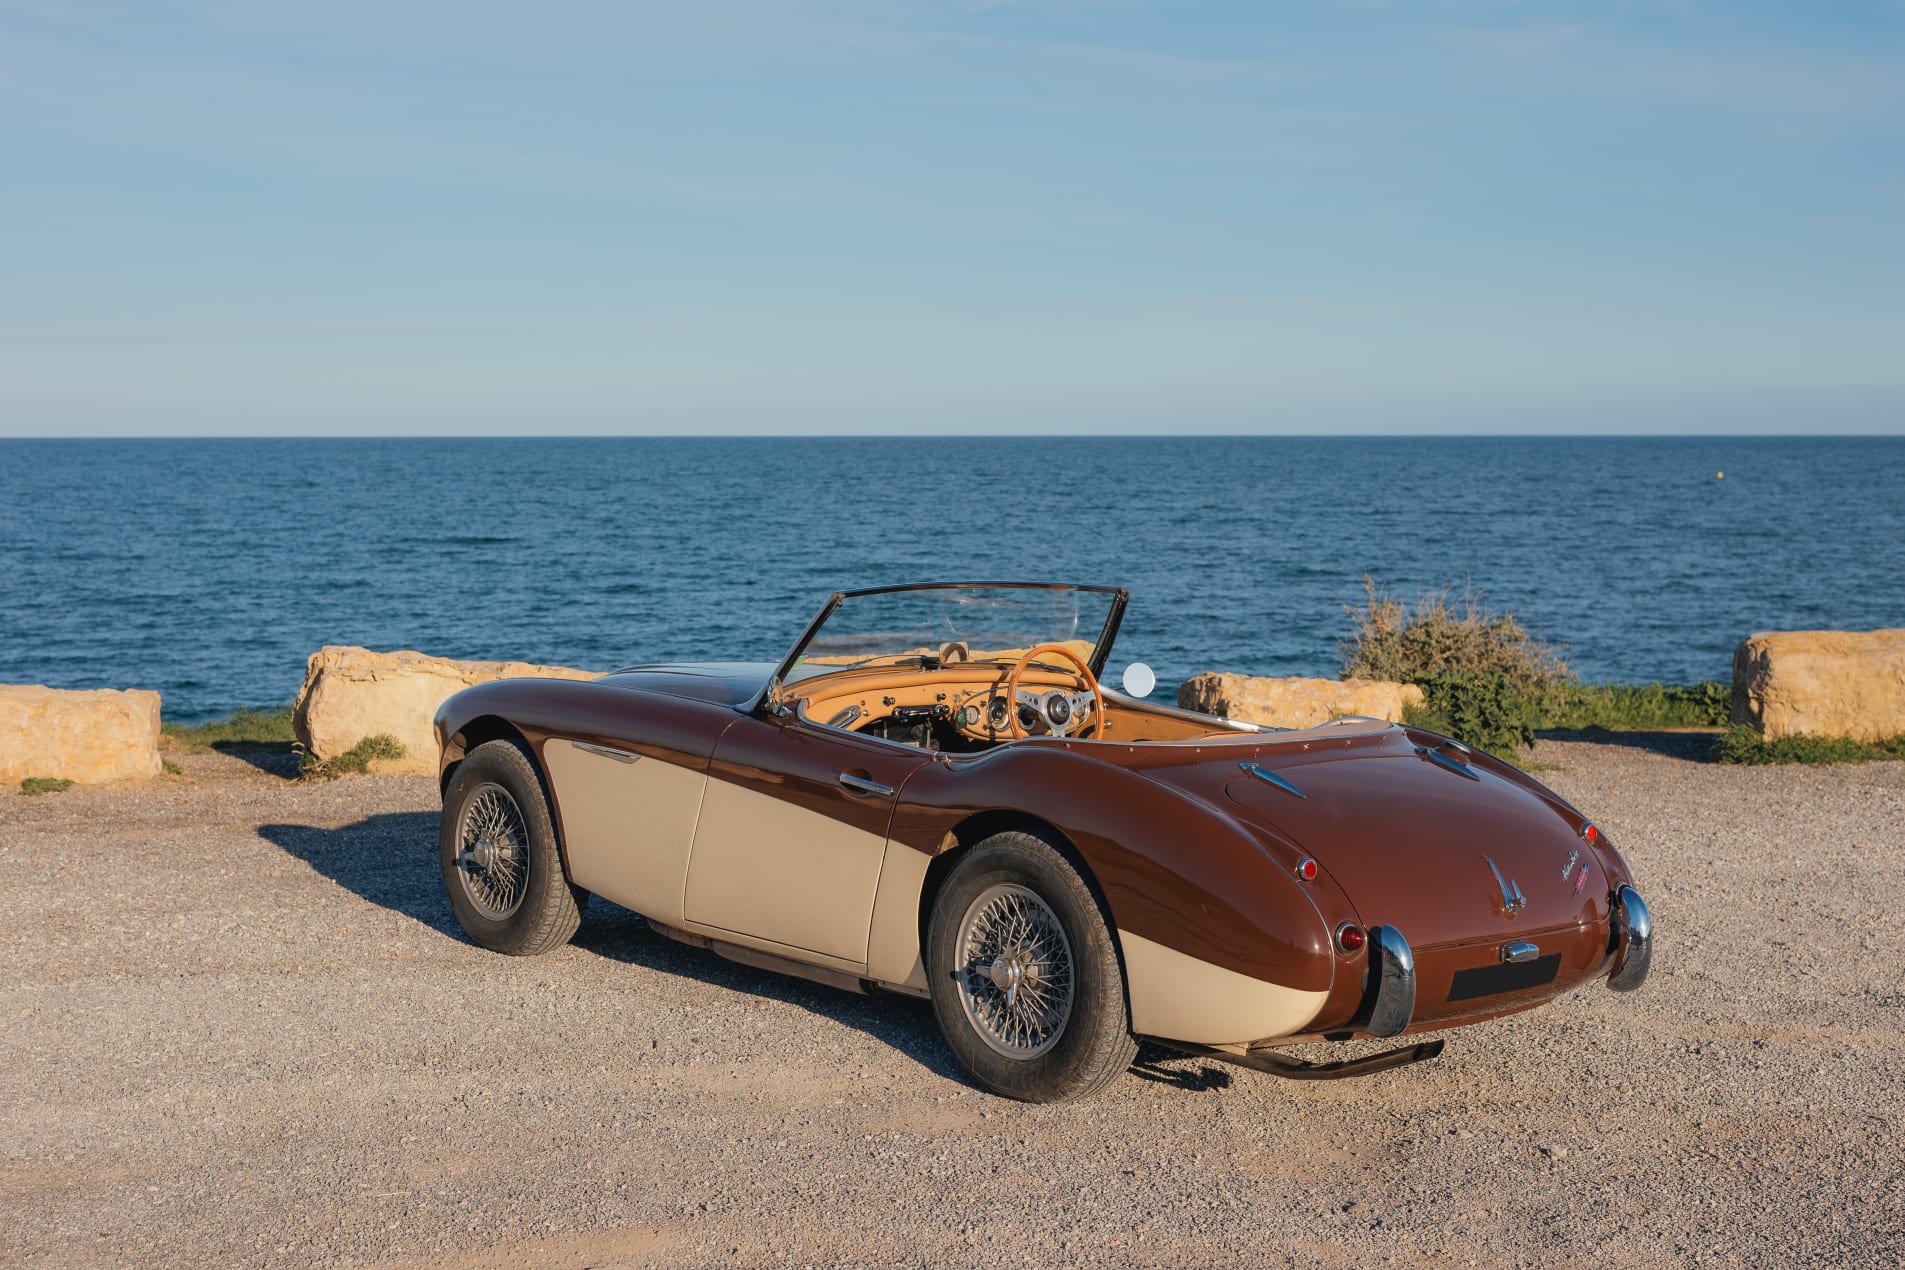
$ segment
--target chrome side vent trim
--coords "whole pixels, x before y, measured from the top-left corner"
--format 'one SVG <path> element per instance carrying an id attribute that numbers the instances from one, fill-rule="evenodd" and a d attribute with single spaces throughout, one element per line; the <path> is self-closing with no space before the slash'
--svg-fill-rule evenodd
<path id="1" fill-rule="evenodd" d="M 639 760 L 641 755 L 632 752 L 592 743 L 572 740 L 571 744 L 577 748 L 627 764 L 632 764 Z"/>

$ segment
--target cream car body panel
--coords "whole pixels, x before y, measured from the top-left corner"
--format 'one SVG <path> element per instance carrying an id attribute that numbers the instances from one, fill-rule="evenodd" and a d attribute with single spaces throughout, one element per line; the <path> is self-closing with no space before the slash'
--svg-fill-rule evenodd
<path id="1" fill-rule="evenodd" d="M 816 953 L 864 969 L 871 915 L 886 845 L 885 837 L 725 780 L 709 781 L 687 874 L 685 915 L 692 928 L 749 937 L 800 952 Z"/>
<path id="2" fill-rule="evenodd" d="M 1125 931 L 1119 936 L 1124 956 L 1133 1032 L 1210 1046 L 1245 1044 L 1298 1032 L 1315 1017 L 1328 998 L 1328 992 L 1295 990 L 1252 978 L 1197 959 L 1140 936 Z"/>
<path id="3" fill-rule="evenodd" d="M 867 978 L 926 996 L 929 989 L 921 948 L 922 897 L 931 856 L 892 840 L 887 841 L 875 899 L 868 945 Z"/>
<path id="4" fill-rule="evenodd" d="M 668 762 L 552 737 L 542 751 L 561 819 L 571 879 L 578 886 L 646 916 L 677 925 L 683 920 L 683 898 L 690 856 L 708 778 L 705 773 Z"/>

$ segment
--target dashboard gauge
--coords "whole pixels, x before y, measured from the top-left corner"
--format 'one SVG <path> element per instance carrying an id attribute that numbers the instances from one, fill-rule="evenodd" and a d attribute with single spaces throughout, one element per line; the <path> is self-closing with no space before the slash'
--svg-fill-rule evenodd
<path id="1" fill-rule="evenodd" d="M 993 697 L 990 702 L 988 709 L 988 724 L 995 730 L 1003 730 L 1008 724 L 1007 704 L 1002 697 Z"/>
<path id="2" fill-rule="evenodd" d="M 975 705 L 968 704 L 961 708 L 959 715 L 959 721 L 962 726 L 969 727 L 976 727 L 982 719 L 982 711 Z"/>

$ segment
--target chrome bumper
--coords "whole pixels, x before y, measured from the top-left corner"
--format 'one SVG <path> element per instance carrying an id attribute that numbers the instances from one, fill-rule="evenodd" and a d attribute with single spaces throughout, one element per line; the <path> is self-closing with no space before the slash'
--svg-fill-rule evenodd
<path id="1" fill-rule="evenodd" d="M 1372 1036 L 1387 1037 L 1398 1035 L 1408 1027 L 1412 1019 L 1416 995 L 1416 975 L 1412 952 L 1405 938 L 1392 926 L 1371 927 L 1372 966 L 1378 977 L 1376 996 L 1365 1030 Z"/>
<path id="2" fill-rule="evenodd" d="M 1632 886 L 1622 883 L 1611 898 L 1611 915 L 1614 928 L 1614 952 L 1608 976 L 1608 986 L 1615 991 L 1633 991 L 1642 985 L 1650 969 L 1652 946 L 1651 918 L 1646 905 Z"/>

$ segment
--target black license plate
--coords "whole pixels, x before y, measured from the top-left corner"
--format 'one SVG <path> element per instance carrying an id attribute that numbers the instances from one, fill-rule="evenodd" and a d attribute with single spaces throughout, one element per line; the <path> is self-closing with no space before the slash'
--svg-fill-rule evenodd
<path id="1" fill-rule="evenodd" d="M 1557 953 L 1520 963 L 1507 963 L 1461 970 L 1454 974 L 1447 1001 L 1454 1002 L 1528 989 L 1553 982 L 1557 978 L 1561 955 Z"/>

